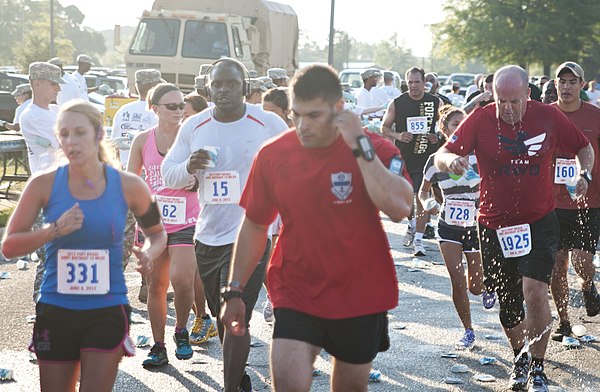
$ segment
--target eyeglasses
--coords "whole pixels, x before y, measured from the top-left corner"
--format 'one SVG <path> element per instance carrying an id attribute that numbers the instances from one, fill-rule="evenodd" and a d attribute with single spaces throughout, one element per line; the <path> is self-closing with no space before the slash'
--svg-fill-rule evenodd
<path id="1" fill-rule="evenodd" d="M 182 102 L 178 104 L 176 103 L 158 104 L 156 105 L 160 105 L 165 106 L 166 109 L 173 111 L 179 110 L 183 110 L 185 108 L 186 104 L 185 102 Z"/>

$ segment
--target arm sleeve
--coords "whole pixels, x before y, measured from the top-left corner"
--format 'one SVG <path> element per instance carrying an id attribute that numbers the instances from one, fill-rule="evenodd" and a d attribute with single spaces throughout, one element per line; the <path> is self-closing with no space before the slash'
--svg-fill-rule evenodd
<path id="1" fill-rule="evenodd" d="M 162 176 L 166 187 L 175 189 L 179 189 L 185 187 L 191 174 L 187 172 L 187 162 L 192 153 L 191 149 L 192 135 L 195 125 L 188 121 L 181 128 L 177 135 L 172 147 L 165 157 L 161 167 Z"/>

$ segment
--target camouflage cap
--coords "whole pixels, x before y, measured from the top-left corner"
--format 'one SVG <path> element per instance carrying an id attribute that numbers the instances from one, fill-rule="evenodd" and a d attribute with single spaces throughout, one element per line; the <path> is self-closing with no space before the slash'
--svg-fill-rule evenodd
<path id="1" fill-rule="evenodd" d="M 25 84 L 21 84 L 17 86 L 16 86 L 15 90 L 10 94 L 15 97 L 26 93 L 32 91 L 31 86 L 31 85 L 27 83 Z"/>
<path id="2" fill-rule="evenodd" d="M 370 77 L 381 77 L 382 75 L 380 70 L 374 68 L 370 68 L 361 72 L 361 78 L 364 80 Z"/>
<path id="3" fill-rule="evenodd" d="M 153 84 L 160 83 L 163 81 L 161 77 L 161 72 L 155 69 L 140 69 L 135 71 L 135 84 Z"/>
<path id="4" fill-rule="evenodd" d="M 67 82 L 61 77 L 62 73 L 61 69 L 57 66 L 46 62 L 34 62 L 29 65 L 29 80 L 40 80 L 44 79 L 52 81 L 57 83 L 64 84 Z"/>
<path id="5" fill-rule="evenodd" d="M 91 65 L 95 65 L 95 64 L 90 56 L 85 54 L 82 54 L 78 55 L 76 60 L 78 64 L 79 63 L 81 62 L 86 63 Z"/>
<path id="6" fill-rule="evenodd" d="M 194 88 L 197 89 L 201 89 L 205 87 L 206 85 L 206 75 L 200 75 L 195 77 L 195 81 Z"/>
<path id="7" fill-rule="evenodd" d="M 199 75 L 204 75 L 208 74 L 209 69 L 212 67 L 212 64 L 202 64 L 199 69 Z"/>
<path id="8" fill-rule="evenodd" d="M 259 91 L 264 92 L 268 90 L 266 86 L 264 84 L 262 80 L 255 78 L 250 78 L 249 81 L 250 89 L 249 87 L 250 92 Z"/>
<path id="9" fill-rule="evenodd" d="M 258 72 L 255 70 L 249 70 L 248 72 L 248 76 L 251 78 L 257 78 L 258 76 Z"/>
<path id="10" fill-rule="evenodd" d="M 262 76 L 257 78 L 258 80 L 262 81 L 264 86 L 268 89 L 278 87 L 277 85 L 273 83 L 273 81 L 270 77 L 266 76 Z"/>
<path id="11" fill-rule="evenodd" d="M 63 64 L 61 59 L 59 57 L 56 57 L 49 59 L 47 62 L 51 64 L 55 65 L 62 68 Z"/>
<path id="12" fill-rule="evenodd" d="M 556 77 L 558 78 L 563 71 L 567 71 L 579 78 L 583 81 L 585 80 L 584 76 L 584 72 L 582 68 L 579 64 L 576 63 L 571 61 L 567 61 L 562 64 L 557 68 L 556 73 Z"/>
<path id="13" fill-rule="evenodd" d="M 267 76 L 273 80 L 282 79 L 288 79 L 288 76 L 286 70 L 281 68 L 271 68 L 267 70 Z"/>

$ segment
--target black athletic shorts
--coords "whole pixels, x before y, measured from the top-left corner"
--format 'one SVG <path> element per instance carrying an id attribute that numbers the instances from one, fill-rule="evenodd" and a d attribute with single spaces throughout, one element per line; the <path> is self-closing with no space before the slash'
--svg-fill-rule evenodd
<path id="1" fill-rule="evenodd" d="M 388 317 L 386 312 L 343 319 L 326 319 L 313 316 L 287 308 L 274 308 L 274 322 L 273 339 L 281 338 L 302 341 L 324 349 L 335 358 L 351 364 L 365 364 L 373 361 L 378 352 L 388 351 L 390 344 L 388 329 Z"/>
<path id="2" fill-rule="evenodd" d="M 421 184 L 422 184 L 424 174 L 422 169 L 421 171 L 408 172 L 411 179 L 413 187 L 413 191 L 415 194 L 419 192 Z"/>
<path id="3" fill-rule="evenodd" d="M 479 232 L 483 266 L 485 276 L 493 277 L 496 285 L 502 287 L 496 287 L 496 292 L 503 289 L 511 291 L 517 289 L 516 282 L 521 282 L 521 276 L 525 276 L 542 282 L 549 283 L 554 265 L 559 235 L 559 227 L 556 215 L 553 211 L 530 225 L 531 237 L 531 244 L 532 248 L 530 253 L 524 256 L 512 258 L 504 258 L 496 231 L 479 224 Z"/>
<path id="4" fill-rule="evenodd" d="M 198 268 L 204 287 L 205 295 L 207 303 L 213 317 L 219 317 L 220 313 L 220 295 L 221 288 L 226 286 L 229 281 L 229 269 L 233 251 L 233 244 L 218 246 L 208 246 L 196 240 L 195 246 L 196 260 Z M 262 287 L 266 266 L 270 255 L 271 241 L 270 238 L 267 242 L 263 255 L 245 286 L 242 298 L 244 302 L 246 310 L 245 318 L 247 328 L 249 325 L 252 313 Z"/>
<path id="5" fill-rule="evenodd" d="M 463 251 L 467 253 L 472 252 L 479 252 L 479 240 L 476 227 L 465 228 L 459 228 L 448 225 L 440 221 L 438 224 L 438 234 L 440 243 L 445 242 L 458 244 L 462 245 Z"/>
<path id="6" fill-rule="evenodd" d="M 587 209 L 557 209 L 555 210 L 560 226 L 560 233 L 558 245 L 558 250 L 565 250 L 569 251 L 575 249 L 582 250 L 591 253 L 595 253 L 600 233 L 600 209 L 596 208 L 591 208 Z"/>
<path id="7" fill-rule="evenodd" d="M 36 306 L 36 320 L 34 326 L 31 350 L 35 352 L 39 361 L 49 361 L 72 362 L 80 360 L 80 351 L 114 352 L 124 345 L 129 336 L 131 309 L 130 305 L 121 305 L 103 308 L 87 310 L 73 310 L 39 302 Z"/>
<path id="8" fill-rule="evenodd" d="M 176 246 L 194 246 L 194 242 L 195 226 L 191 226 L 181 230 L 167 234 L 167 247 Z M 143 246 L 145 239 L 145 237 L 141 230 L 136 230 L 136 238 L 135 242 L 136 246 Z"/>

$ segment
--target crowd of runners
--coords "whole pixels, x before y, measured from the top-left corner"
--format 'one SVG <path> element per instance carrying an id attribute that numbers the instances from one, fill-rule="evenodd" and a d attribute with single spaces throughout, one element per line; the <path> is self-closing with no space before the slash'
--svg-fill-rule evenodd
<path id="1" fill-rule="evenodd" d="M 273 68 L 259 78 L 234 59 L 225 58 L 201 67 L 194 92 L 185 94 L 153 69 L 138 70 L 134 77 L 139 100 L 122 106 L 114 117 L 111 135 L 106 134 L 100 111 L 76 93 L 76 78 L 64 73 L 60 58 L 29 65 L 29 82 L 13 92 L 21 106 L 11 126 L 25 137 L 32 175 L 6 228 L 1 251 L 9 258 L 38 251 L 40 258 L 35 287 L 36 317 L 30 349 L 37 355 L 42 390 L 113 389 L 121 357 L 133 353 L 128 324 L 132 321 L 123 272 L 132 253 L 142 277 L 139 299 L 147 303 L 154 344 L 141 366 L 157 369 L 168 364 L 171 344 L 178 361 L 193 358 L 193 347 L 218 336 L 222 346 L 225 392 L 252 391 L 252 381 L 245 368 L 250 348 L 250 322 L 261 289 L 269 290 L 263 316 L 273 322 L 270 364 L 273 389 L 281 391 L 309 391 L 315 359 L 323 348 L 333 357 L 332 391 L 366 391 L 373 358 L 390 347 L 387 313 L 398 305 L 398 280 L 380 214 L 408 225 L 404 243 L 418 258 L 427 254 L 423 238 L 437 238 L 449 274 L 454 307 L 465 332 L 455 340 L 458 351 L 472 349 L 476 338 L 468 292 L 481 297 L 482 306 L 491 310 L 498 302 L 499 318 L 515 356 L 508 386 L 511 390 L 549 391 L 543 364 L 548 338 L 559 340 L 572 335 L 568 309 L 567 271 L 570 263 L 580 277 L 587 316 L 600 314 L 600 297 L 594 284 L 595 268 L 592 262 L 600 233 L 600 166 L 599 161 L 600 109 L 580 98 L 586 82 L 583 69 L 571 60 L 560 65 L 540 96 L 532 93 L 528 72 L 515 65 L 478 78 L 462 109 L 438 94 L 437 75 L 414 66 L 405 72 L 406 92 L 395 90 L 378 69 L 362 72 L 363 86 L 348 103 L 336 71 L 318 64 L 298 70 L 290 81 L 284 69 Z M 166 337 L 168 285 L 173 287 L 176 321 L 172 344 Z M 558 312 L 560 325 L 553 329 L 548 293 L 550 289 Z M 80 55 L 80 73 L 85 73 L 90 56 Z M 366 130 L 368 122 L 381 125 L 376 133 Z M 430 221 L 437 214 L 437 231 Z"/>

